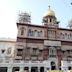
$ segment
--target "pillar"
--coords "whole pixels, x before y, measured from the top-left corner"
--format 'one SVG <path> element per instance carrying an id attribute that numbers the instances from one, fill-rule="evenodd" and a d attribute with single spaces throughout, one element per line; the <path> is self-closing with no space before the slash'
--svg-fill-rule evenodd
<path id="1" fill-rule="evenodd" d="M 20 67 L 20 72 L 24 72 L 24 67 Z"/>
<path id="2" fill-rule="evenodd" d="M 7 72 L 12 72 L 13 67 L 8 67 Z"/>
<path id="3" fill-rule="evenodd" d="M 31 72 L 31 67 L 29 67 L 29 72 Z"/>
<path id="4" fill-rule="evenodd" d="M 44 72 L 47 72 L 47 68 L 45 66 L 44 68 Z"/>
<path id="5" fill-rule="evenodd" d="M 40 72 L 40 67 L 38 67 L 38 72 Z"/>

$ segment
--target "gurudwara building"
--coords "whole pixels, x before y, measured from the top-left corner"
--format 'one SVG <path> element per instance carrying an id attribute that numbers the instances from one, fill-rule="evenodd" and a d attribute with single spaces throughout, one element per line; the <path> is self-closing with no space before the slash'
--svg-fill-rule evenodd
<path id="1" fill-rule="evenodd" d="M 29 14 L 27 13 L 21 13 L 19 16 L 19 18 L 16 24 L 17 24 L 18 31 L 17 38 L 13 54 L 12 59 L 11 58 L 10 63 L 3 64 L 2 67 L 5 65 L 5 67 L 8 67 L 8 71 L 5 72 L 13 72 L 17 71 L 24 72 L 24 71 L 31 72 L 47 72 L 49 70 L 71 70 L 72 68 L 72 19 L 69 23 L 69 28 L 63 28 L 59 27 L 59 21 L 57 21 L 57 17 L 55 16 L 55 12 L 49 7 L 48 11 L 44 14 L 42 21 L 42 25 L 36 25 L 31 23 L 31 19 Z"/>

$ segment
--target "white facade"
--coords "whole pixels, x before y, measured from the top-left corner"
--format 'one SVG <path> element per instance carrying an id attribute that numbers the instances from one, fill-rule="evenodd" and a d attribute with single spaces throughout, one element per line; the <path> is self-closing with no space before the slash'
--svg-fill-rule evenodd
<path id="1" fill-rule="evenodd" d="M 14 51 L 16 40 L 15 39 L 5 38 L 0 38 L 0 63 L 3 63 L 7 61 L 8 63 L 11 57 L 11 59 L 12 59 Z"/>
<path id="2" fill-rule="evenodd" d="M 13 58 L 14 55 L 13 54 L 14 53 L 15 43 L 16 43 L 16 40 L 15 39 L 2 39 L 2 38 L 0 39 L 0 67 L 7 67 L 7 72 L 12 72 L 13 69 L 13 67 L 19 67 L 19 71 L 24 71 L 24 69 L 25 67 L 28 67 L 30 72 L 31 71 L 31 67 L 38 67 L 38 70 L 40 72 L 40 67 L 44 67 L 44 71 L 47 72 L 48 70 L 51 70 L 51 65 L 50 64 L 52 61 L 56 63 L 56 67 L 58 62 L 56 58 L 55 59 L 54 58 L 49 58 L 48 60 L 45 60 L 45 61 L 23 61 L 23 60 L 15 60 Z M 72 61 L 61 61 L 61 69 L 65 71 L 65 70 L 68 70 L 68 68 L 70 66 L 72 67 Z M 57 42 L 53 41 L 53 42 L 47 40 L 44 42 L 44 44 L 49 46 L 50 45 L 51 47 L 52 43 L 53 43 L 53 46 L 60 46 L 61 47 L 61 44 L 60 41 L 56 41 Z M 54 42 L 54 43 L 53 42 Z M 57 69 L 58 69 L 58 68 Z"/>

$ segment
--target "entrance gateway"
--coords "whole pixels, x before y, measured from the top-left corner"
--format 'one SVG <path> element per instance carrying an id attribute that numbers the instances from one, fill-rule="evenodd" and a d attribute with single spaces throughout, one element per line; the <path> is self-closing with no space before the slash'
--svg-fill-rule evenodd
<path id="1" fill-rule="evenodd" d="M 39 72 L 37 71 L 42 72 L 44 72 L 44 67 L 40 67 L 40 70 L 38 70 L 38 67 L 31 67 L 31 72 Z"/>
<path id="2" fill-rule="evenodd" d="M 38 72 L 38 67 L 31 67 L 31 72 Z"/>

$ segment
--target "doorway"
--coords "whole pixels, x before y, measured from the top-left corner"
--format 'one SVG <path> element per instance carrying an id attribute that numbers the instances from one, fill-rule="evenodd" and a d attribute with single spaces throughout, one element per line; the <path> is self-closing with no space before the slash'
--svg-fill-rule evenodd
<path id="1" fill-rule="evenodd" d="M 71 66 L 70 67 L 69 65 L 68 70 L 71 70 Z"/>
<path id="2" fill-rule="evenodd" d="M 25 67 L 24 70 L 25 72 L 29 72 L 29 67 Z"/>
<path id="3" fill-rule="evenodd" d="M 19 71 L 19 67 L 13 67 L 12 72 Z"/>
<path id="4" fill-rule="evenodd" d="M 40 67 L 40 72 L 44 72 L 44 67 Z"/>
<path id="5" fill-rule="evenodd" d="M 7 72 L 7 67 L 0 67 L 0 72 Z"/>
<path id="6" fill-rule="evenodd" d="M 38 72 L 38 67 L 31 67 L 31 72 Z"/>

